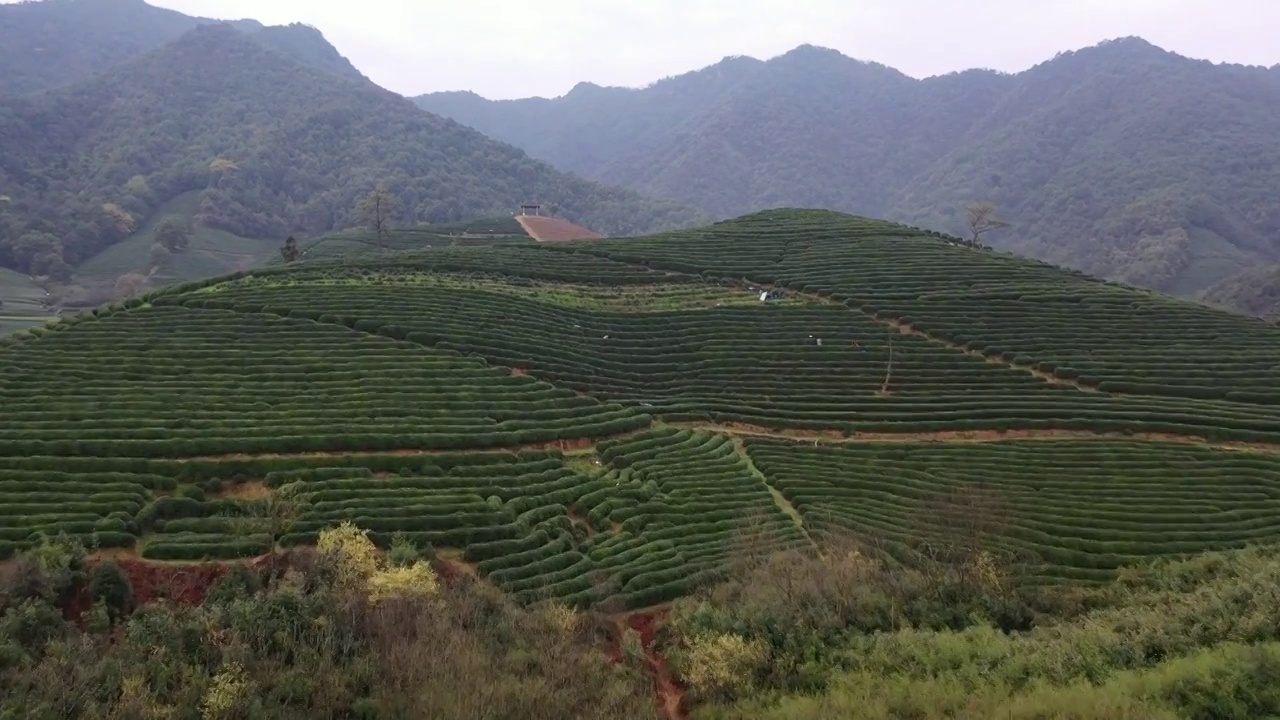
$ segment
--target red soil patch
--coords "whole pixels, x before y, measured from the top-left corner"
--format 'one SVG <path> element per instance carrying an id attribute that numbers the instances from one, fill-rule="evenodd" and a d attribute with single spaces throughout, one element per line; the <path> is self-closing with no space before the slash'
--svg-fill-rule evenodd
<path id="1" fill-rule="evenodd" d="M 615 618 L 617 637 L 615 646 L 606 651 L 615 662 L 621 662 L 623 655 L 621 643 L 627 629 L 635 631 L 639 637 L 644 652 L 646 665 L 654 680 L 656 699 L 662 716 L 668 720 L 684 720 L 688 715 L 688 709 L 685 701 L 684 690 L 672 676 L 666 662 L 655 649 L 656 623 L 668 610 L 664 608 L 633 613 L 628 616 Z"/>
<path id="2" fill-rule="evenodd" d="M 432 563 L 433 568 L 445 586 L 454 587 L 462 576 L 473 578 L 478 577 L 478 571 L 474 565 L 457 558 L 449 558 L 437 557 Z"/>
<path id="3" fill-rule="evenodd" d="M 260 500 L 271 496 L 271 490 L 260 482 L 245 482 L 233 485 L 223 489 L 218 495 L 219 497 L 238 500 Z"/>
<path id="4" fill-rule="evenodd" d="M 527 368 L 521 367 L 513 367 L 511 370 L 511 375 L 516 377 L 525 376 L 529 374 Z"/>
<path id="5" fill-rule="evenodd" d="M 562 241 L 601 238 L 600 234 L 560 219 L 540 216 L 516 216 L 517 220 L 529 235 L 534 239 L 540 241 Z"/>
<path id="6" fill-rule="evenodd" d="M 91 571 L 95 561 L 110 559 L 116 561 L 128 577 L 132 587 L 134 608 L 140 607 L 161 599 L 176 603 L 195 605 L 202 603 L 211 585 L 229 570 L 231 563 L 170 563 L 152 562 L 129 556 L 124 552 L 114 552 L 107 554 L 97 554 L 88 564 L 87 570 Z M 80 588 L 63 608 L 64 618 L 77 623 L 91 605 L 87 586 Z M 264 559 L 248 561 L 251 565 L 259 565 Z"/>

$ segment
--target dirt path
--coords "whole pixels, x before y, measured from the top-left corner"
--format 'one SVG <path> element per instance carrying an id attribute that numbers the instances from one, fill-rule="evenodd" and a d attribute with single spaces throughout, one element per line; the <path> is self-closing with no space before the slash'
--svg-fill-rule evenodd
<path id="1" fill-rule="evenodd" d="M 583 239 L 594 239 L 604 237 L 590 230 L 566 221 L 555 218 L 543 216 L 531 216 L 517 215 L 516 220 L 530 237 L 538 241 L 563 241 Z"/>
<path id="2" fill-rule="evenodd" d="M 736 437 L 745 436 L 767 437 L 834 445 L 871 442 L 994 442 L 1006 440 L 1030 440 L 1043 441 L 1093 439 L 1098 440 L 1135 440 L 1198 445 L 1213 449 L 1280 453 L 1280 443 L 1214 442 L 1200 437 L 1148 432 L 1121 433 L 1117 432 L 1104 433 L 1061 429 L 1013 429 L 1001 431 L 991 430 L 883 433 L 854 432 L 847 435 L 839 430 L 802 430 L 780 429 L 737 423 L 662 422 L 662 424 L 721 433 Z"/>
<path id="3" fill-rule="evenodd" d="M 653 678 L 657 704 L 664 720 L 685 720 L 688 716 L 683 689 L 673 677 L 665 660 L 657 651 L 655 645 L 657 621 L 670 609 L 664 605 L 659 607 L 614 616 L 613 620 L 618 644 L 616 652 L 619 660 L 623 655 L 622 642 L 628 629 L 637 633 L 644 653 L 646 666 Z"/>
<path id="4" fill-rule="evenodd" d="M 979 358 L 991 364 L 999 365 L 1027 373 L 1047 383 L 1071 387 L 1084 392 L 1096 393 L 1101 392 L 1098 388 L 1073 380 L 1061 378 L 1033 367 L 1020 365 L 968 349 L 961 345 L 933 336 L 895 318 L 883 318 L 859 308 L 851 308 L 830 297 L 820 294 L 796 290 L 783 285 L 757 283 L 757 287 L 781 291 L 791 296 L 801 297 L 815 303 L 829 305 L 841 305 L 875 323 L 897 331 L 901 334 L 917 337 L 957 352 Z M 1115 396 L 1119 393 L 1107 393 Z"/>
<path id="5" fill-rule="evenodd" d="M 778 490 L 770 484 L 766 476 L 755 465 L 742 440 L 740 435 L 731 435 L 732 441 L 738 454 L 744 459 L 750 473 L 760 481 L 768 491 L 777 507 L 789 518 L 813 548 L 817 549 L 818 545 L 811 537 L 803 521 L 803 516 L 787 498 Z"/>

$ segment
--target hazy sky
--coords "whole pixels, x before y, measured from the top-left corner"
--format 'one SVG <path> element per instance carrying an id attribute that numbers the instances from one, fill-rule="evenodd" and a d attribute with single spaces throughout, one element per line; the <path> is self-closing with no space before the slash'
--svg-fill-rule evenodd
<path id="1" fill-rule="evenodd" d="M 711 64 L 728 55 L 750 55 L 764 60 L 804 43 L 833 47 L 852 57 L 884 63 L 918 78 L 977 66 L 1017 72 L 1052 57 L 1056 52 L 1088 46 L 1105 39 L 1135 35 L 1183 55 L 1216 61 L 1271 66 L 1280 62 L 1280 0 L 535 0 L 148 0 L 153 4 L 195 15 L 220 18 L 252 17 L 268 24 L 304 22 L 320 29 L 361 71 L 386 88 L 409 95 L 432 91 L 467 89 L 492 98 L 561 95 L 583 79 L 604 85 L 637 86 Z"/>

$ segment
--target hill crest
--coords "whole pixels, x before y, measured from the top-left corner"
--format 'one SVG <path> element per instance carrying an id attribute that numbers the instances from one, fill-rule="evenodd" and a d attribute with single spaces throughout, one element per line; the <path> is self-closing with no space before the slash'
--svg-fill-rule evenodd
<path id="1" fill-rule="evenodd" d="M 170 44 L 126 63 L 107 76 L 23 98 L 4 108 L 10 130 L 0 141 L 12 202 L 1 208 L 0 264 L 65 280 L 71 267 L 133 233 L 160 204 L 187 192 L 201 193 L 195 223 L 246 238 L 281 238 L 290 233 L 321 233 L 363 223 L 354 212 L 355 202 L 381 180 L 398 199 L 397 224 L 437 223 L 509 212 L 528 196 L 554 199 L 564 216 L 616 233 L 690 224 L 699 214 L 675 203 L 649 201 L 632 192 L 596 184 L 562 172 L 460 124 L 418 109 L 408 100 L 362 79 L 343 80 L 254 40 L 226 23 L 197 26 Z"/>
<path id="2" fill-rule="evenodd" d="M 967 244 L 955 238 L 838 213 L 780 208 L 696 229 L 650 237 L 437 248 L 256 270 L 165 289 L 0 342 L 0 396 L 16 432 L 0 439 L 0 468 L 63 472 L 65 482 L 97 482 L 145 467 L 147 487 L 102 499 L 102 521 L 65 520 L 67 530 L 169 561 L 254 554 L 273 548 L 276 538 L 235 536 L 214 511 L 238 500 L 233 488 L 256 481 L 268 495 L 286 483 L 315 501 L 280 542 L 305 545 L 350 507 L 382 543 L 394 532 L 446 551 L 523 602 L 553 596 L 578 606 L 607 601 L 638 609 L 688 594 L 729 563 L 747 522 L 760 551 L 810 545 L 818 532 L 859 526 L 876 502 L 904 504 L 884 520 L 910 554 L 924 538 L 898 523 L 921 509 L 919 493 L 946 490 L 930 465 L 1001 480 L 1017 517 L 1033 517 L 1038 532 L 999 535 L 1025 558 L 1028 576 L 1045 581 L 1108 580 L 1130 559 L 1105 533 L 1086 532 L 1100 515 L 1042 507 L 1055 496 L 1106 503 L 1108 494 L 1066 493 L 1080 473 L 1105 479 L 1110 492 L 1150 493 L 1150 477 L 1175 478 L 1155 500 L 1161 512 L 1121 521 L 1126 530 L 1146 537 L 1145 555 L 1175 554 L 1250 538 L 1252 523 L 1233 514 L 1280 470 L 1280 400 L 1274 363 L 1280 328 Z M 1197 513 L 1216 468 L 1232 468 L 1222 519 Z M 78 399 L 102 410 L 64 418 L 45 398 L 76 376 Z M 138 510 L 175 490 L 193 502 L 182 519 Z M 1203 539 L 1168 538 L 1169 514 L 1212 529 Z M 32 540 L 0 519 L 0 553 L 28 546 Z"/>
<path id="3" fill-rule="evenodd" d="M 1270 188 L 1279 183 L 1280 150 L 1270 139 L 1280 132 L 1280 92 L 1271 70 L 1188 59 L 1132 37 L 1058 55 L 1016 75 L 978 70 L 920 79 L 820 48 L 800 48 L 771 60 L 731 59 L 640 88 L 571 93 L 560 98 L 494 102 L 429 95 L 414 99 L 420 106 L 456 119 L 565 169 L 659 197 L 688 198 L 715 215 L 729 216 L 779 204 L 824 207 L 961 233 L 964 203 L 992 199 L 1013 228 L 989 240 L 1003 248 L 1188 297 L 1234 273 L 1280 258 L 1280 209 Z M 1194 122 L 1177 111 L 1196 106 Z M 1228 127 L 1230 141 L 1214 139 Z"/>
<path id="4" fill-rule="evenodd" d="M 0 81 L 0 93 L 27 93 L 81 83 L 178 39 L 185 33 L 201 25 L 228 24 L 265 45 L 338 78 L 364 79 L 363 75 L 325 39 L 318 29 L 298 23 L 282 26 L 267 26 L 253 19 L 221 20 L 191 16 L 136 0 L 41 0 L 0 5 L 0 64 L 7 69 Z"/>

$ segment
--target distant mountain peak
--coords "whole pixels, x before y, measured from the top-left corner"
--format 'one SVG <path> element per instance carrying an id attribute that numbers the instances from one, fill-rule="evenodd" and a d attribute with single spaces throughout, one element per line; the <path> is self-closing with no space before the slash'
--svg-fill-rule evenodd
<path id="1" fill-rule="evenodd" d="M 804 43 L 792 49 L 785 53 L 779 57 L 838 57 L 846 59 L 850 59 L 838 50 L 808 43 Z"/>
<path id="2" fill-rule="evenodd" d="M 583 95 L 597 92 L 605 89 L 604 87 L 595 83 L 588 81 L 581 81 L 574 85 L 566 95 Z"/>

